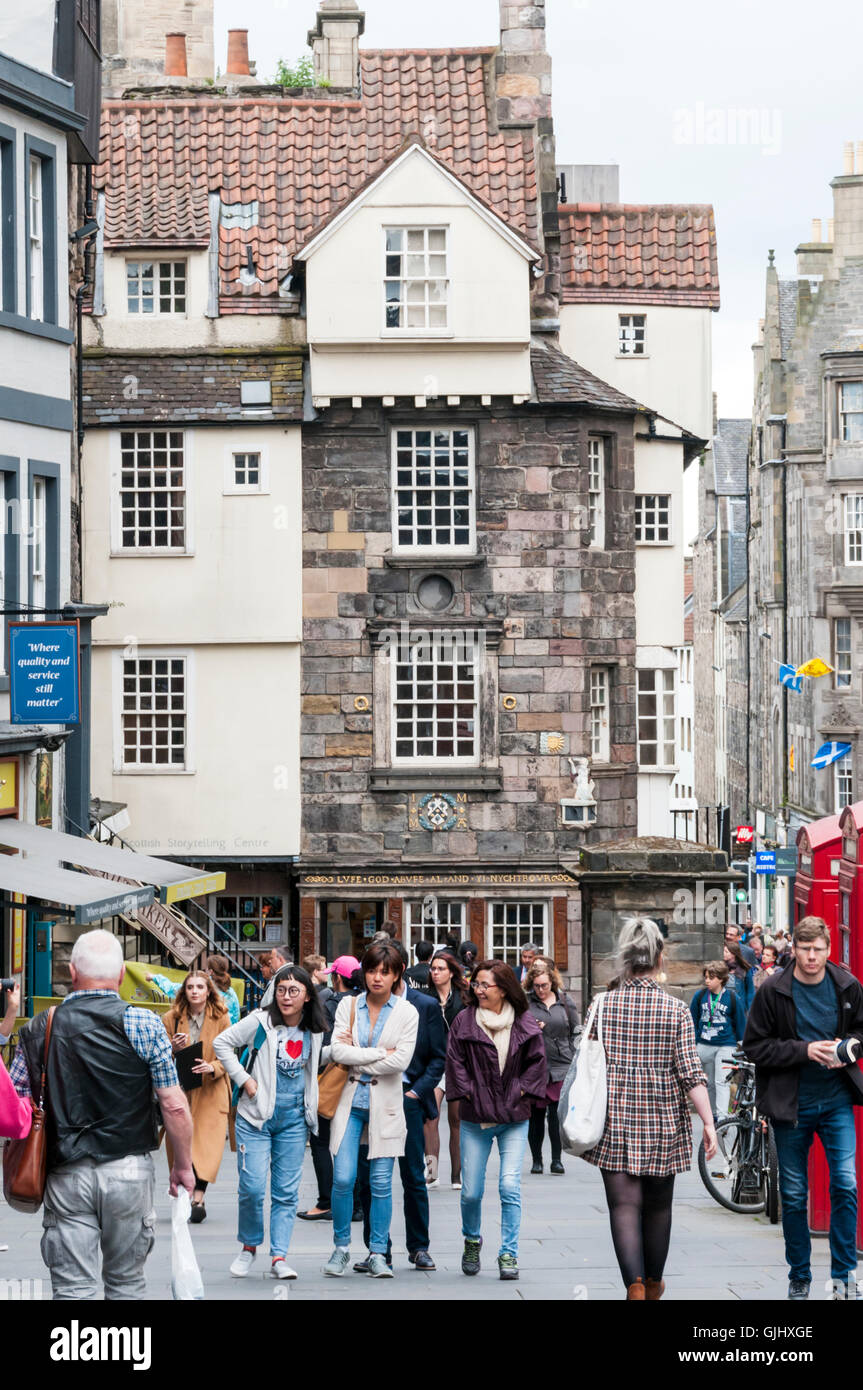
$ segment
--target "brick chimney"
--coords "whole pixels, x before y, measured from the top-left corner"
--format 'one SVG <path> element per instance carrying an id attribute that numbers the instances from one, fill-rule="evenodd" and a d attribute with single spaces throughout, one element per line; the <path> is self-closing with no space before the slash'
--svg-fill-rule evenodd
<path id="1" fill-rule="evenodd" d="M 248 29 L 230 29 L 228 33 L 228 51 L 226 72 L 228 76 L 249 76 Z"/>
<path id="2" fill-rule="evenodd" d="M 187 77 L 186 33 L 167 33 L 166 38 L 165 63 L 165 77 Z"/>
<path id="3" fill-rule="evenodd" d="M 500 45 L 495 68 L 495 115 L 499 129 L 528 128 L 534 131 L 547 272 L 536 284 L 532 298 L 533 331 L 558 332 L 559 326 L 560 267 L 557 177 L 552 109 L 551 57 L 546 50 L 546 0 L 519 5 L 509 0 L 500 0 Z"/>
<path id="4" fill-rule="evenodd" d="M 365 14 L 358 9 L 357 0 L 322 0 L 317 15 L 317 27 L 308 33 L 308 42 L 313 51 L 314 68 L 317 81 L 327 81 L 334 87 L 352 89 L 359 88 L 359 38 L 365 29 Z"/>
<path id="5" fill-rule="evenodd" d="M 863 257 L 863 144 L 858 142 L 855 162 L 855 151 L 853 142 L 847 142 L 844 149 L 843 174 L 831 180 L 834 200 L 833 235 L 833 269 L 837 273 L 846 261 Z"/>

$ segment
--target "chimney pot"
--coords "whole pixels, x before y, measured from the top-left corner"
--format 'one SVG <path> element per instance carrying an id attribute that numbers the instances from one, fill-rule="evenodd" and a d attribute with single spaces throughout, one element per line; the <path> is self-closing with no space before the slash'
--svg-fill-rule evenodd
<path id="1" fill-rule="evenodd" d="M 820 243 L 822 238 L 822 224 L 820 218 L 813 218 L 811 226 L 811 241 L 814 243 Z"/>
<path id="2" fill-rule="evenodd" d="M 843 175 L 850 175 L 854 173 L 854 144 L 852 140 L 844 143 L 843 152 Z"/>
<path id="3" fill-rule="evenodd" d="M 165 68 L 165 76 L 187 77 L 186 33 L 166 33 Z"/>
<path id="4" fill-rule="evenodd" d="M 227 75 L 250 76 L 248 45 L 248 29 L 231 29 L 228 33 L 228 46 Z"/>

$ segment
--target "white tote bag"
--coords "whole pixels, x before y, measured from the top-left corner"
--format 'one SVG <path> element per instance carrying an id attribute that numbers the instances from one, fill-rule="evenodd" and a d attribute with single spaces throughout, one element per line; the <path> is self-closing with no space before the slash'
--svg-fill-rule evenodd
<path id="1" fill-rule="evenodd" d="M 606 1059 L 602 1025 L 603 1007 L 605 999 L 604 994 L 593 1003 L 578 1048 L 576 1076 L 570 1090 L 568 1109 L 563 1125 L 569 1151 L 579 1156 L 593 1147 L 601 1140 L 606 1125 L 608 1101 Z M 595 1018 L 597 1027 L 597 1038 L 590 1037 Z"/>
<path id="2" fill-rule="evenodd" d="M 191 1213 L 191 1204 L 188 1191 L 180 1186 L 178 1197 L 171 1199 L 172 1235 L 172 1296 L 175 1301 L 204 1300 L 204 1287 L 195 1255 L 188 1223 Z"/>

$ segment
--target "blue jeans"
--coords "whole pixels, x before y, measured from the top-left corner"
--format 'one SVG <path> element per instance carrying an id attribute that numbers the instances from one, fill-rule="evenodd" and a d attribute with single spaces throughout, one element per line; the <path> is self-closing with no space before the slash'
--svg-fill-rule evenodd
<path id="1" fill-rule="evenodd" d="M 461 1208 L 463 1235 L 466 1239 L 478 1240 L 481 1233 L 481 1210 L 486 1171 L 494 1140 L 497 1140 L 500 1157 L 499 1193 L 501 1204 L 501 1237 L 500 1254 L 510 1254 L 517 1258 L 521 1211 L 521 1169 L 528 1136 L 528 1121 L 483 1128 L 478 1124 L 462 1119 L 460 1129 L 462 1176 Z"/>
<path id="2" fill-rule="evenodd" d="M 269 1172 L 271 1195 L 270 1228 L 270 1252 L 273 1257 L 287 1255 L 296 1214 L 307 1135 L 304 1104 L 304 1076 L 302 1068 L 294 1079 L 279 1072 L 276 1103 L 273 1115 L 259 1130 L 238 1115 L 236 1121 L 236 1134 L 239 1181 L 238 1239 L 242 1244 L 259 1247 L 264 1241 L 264 1204 Z"/>
<path id="3" fill-rule="evenodd" d="M 849 1103 L 826 1110 L 818 1106 L 799 1111 L 797 1125 L 786 1122 L 773 1123 L 779 1162 L 783 1227 L 790 1278 L 811 1281 L 811 1243 L 808 1222 L 808 1156 L 815 1133 L 821 1139 L 829 1167 L 831 1211 L 829 1236 L 832 1278 L 844 1280 L 856 1267 L 857 1187 L 855 1165 L 855 1128 L 853 1106 Z"/>
<path id="4" fill-rule="evenodd" d="M 334 1156 L 332 1201 L 334 1245 L 350 1248 L 351 1228 L 361 1135 L 369 1117 L 369 1111 L 352 1109 L 338 1151 Z M 371 1195 L 369 1249 L 371 1253 L 385 1255 L 387 1251 L 392 1214 L 392 1179 L 394 1158 L 380 1157 L 369 1162 L 369 1176 Z"/>
<path id="5" fill-rule="evenodd" d="M 407 1253 L 412 1254 L 429 1249 L 429 1201 L 424 1158 L 424 1136 L 422 1107 L 419 1100 L 404 1096 L 404 1108 L 407 1130 L 405 1153 L 398 1161 L 403 1188 Z M 363 1235 L 368 1249 L 370 1238 L 370 1196 L 368 1147 L 364 1145 L 360 1148 L 359 1180 L 364 1220 Z M 391 1255 L 391 1241 L 386 1252 L 388 1261 Z"/>

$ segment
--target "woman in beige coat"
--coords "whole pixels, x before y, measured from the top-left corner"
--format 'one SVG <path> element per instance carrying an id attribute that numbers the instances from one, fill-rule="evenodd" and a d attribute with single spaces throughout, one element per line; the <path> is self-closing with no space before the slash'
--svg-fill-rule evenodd
<path id="1" fill-rule="evenodd" d="M 216 1180 L 224 1148 L 230 1108 L 230 1085 L 224 1066 L 215 1058 L 213 1040 L 230 1026 L 229 1013 L 212 980 L 202 972 L 191 972 L 182 983 L 171 1008 L 163 1017 L 163 1023 L 171 1039 L 175 1055 L 196 1042 L 202 1042 L 202 1059 L 191 1069 L 202 1078 L 201 1086 L 187 1092 L 193 1121 L 192 1159 L 195 1176 L 191 1221 L 196 1224 L 206 1218 L 204 1198 L 208 1184 Z M 168 1160 L 172 1162 L 172 1148 L 167 1139 Z"/>
<path id="2" fill-rule="evenodd" d="M 373 1277 L 393 1277 L 385 1260 L 392 1214 L 392 1171 L 395 1158 L 404 1155 L 407 1130 L 404 1113 L 402 1076 L 412 1059 L 418 1032 L 418 1012 L 412 1004 L 392 991 L 400 984 L 404 966 L 399 949 L 391 942 L 373 943 L 360 962 L 366 991 L 358 997 L 345 996 L 336 1013 L 331 1050 L 332 1061 L 348 1068 L 348 1077 L 330 1126 L 330 1149 L 334 1159 L 332 1199 L 335 1249 L 323 1272 L 340 1278 L 350 1263 L 351 1218 L 360 1144 L 367 1140 L 369 1147 L 371 1200 L 369 1274 Z"/>

